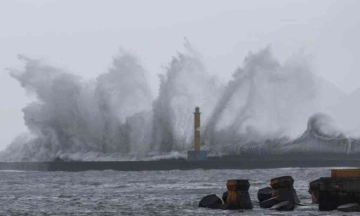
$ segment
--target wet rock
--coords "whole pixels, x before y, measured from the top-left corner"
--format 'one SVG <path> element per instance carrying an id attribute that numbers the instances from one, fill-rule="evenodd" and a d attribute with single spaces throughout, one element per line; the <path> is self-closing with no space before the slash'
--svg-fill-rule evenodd
<path id="1" fill-rule="evenodd" d="M 360 198 L 359 193 L 360 195 L 360 178 L 331 178 L 327 177 L 325 178 L 320 178 L 319 197 L 318 201 L 319 203 L 319 210 L 324 211 L 329 211 L 334 210 L 338 207 L 350 203 L 357 203 Z"/>
<path id="2" fill-rule="evenodd" d="M 227 189 L 230 191 L 248 191 L 248 190 L 250 186 L 250 184 L 248 180 L 242 180 L 237 179 L 233 180 L 228 180 L 226 186 L 227 184 Z"/>
<path id="3" fill-rule="evenodd" d="M 280 188 L 276 190 L 274 190 L 276 191 L 272 194 L 279 197 L 286 201 L 288 201 L 292 203 L 299 204 L 300 202 L 300 201 L 297 195 L 296 190 L 292 187 L 288 187 L 290 188 Z"/>
<path id="4" fill-rule="evenodd" d="M 320 179 L 318 179 L 309 183 L 309 189 L 308 191 L 311 195 L 312 199 L 312 203 L 317 204 L 318 204 L 319 197 L 320 181 L 321 183 Z"/>
<path id="5" fill-rule="evenodd" d="M 294 179 L 290 176 L 281 176 L 283 177 L 279 177 L 271 179 L 270 184 L 273 189 L 283 188 L 288 187 L 293 187 Z"/>
<path id="6" fill-rule="evenodd" d="M 222 199 L 225 204 L 227 199 L 228 193 L 229 192 L 224 192 L 222 196 Z"/>
<path id="7" fill-rule="evenodd" d="M 286 211 L 290 211 L 294 210 L 294 204 L 288 201 L 284 201 L 279 203 L 271 207 L 271 210 Z"/>
<path id="8" fill-rule="evenodd" d="M 228 209 L 252 209 L 253 207 L 253 205 L 249 194 L 248 191 L 228 191 L 228 196 L 226 204 L 229 204 Z"/>
<path id="9" fill-rule="evenodd" d="M 203 197 L 199 203 L 199 207 L 211 208 L 216 206 L 219 205 L 223 204 L 222 200 L 216 195 L 214 194 L 210 194 L 212 195 L 208 195 L 204 197 Z"/>
<path id="10" fill-rule="evenodd" d="M 267 200 L 260 202 L 260 207 L 263 208 L 270 208 L 277 204 L 278 204 L 284 201 L 282 198 L 278 197 L 275 197 L 271 198 Z"/>
<path id="11" fill-rule="evenodd" d="M 352 193 L 343 192 L 331 191 L 324 191 L 320 190 L 319 195 L 319 210 L 322 211 L 331 211 L 337 209 L 337 207 L 350 203 L 353 203 L 353 198 Z"/>
<path id="12" fill-rule="evenodd" d="M 360 212 L 360 205 L 357 203 L 351 203 L 343 205 L 342 205 L 337 208 L 338 211 L 347 212 Z"/>
<path id="13" fill-rule="evenodd" d="M 321 179 L 318 179 L 309 183 L 309 188 L 313 191 L 319 190 L 320 188 Z"/>
<path id="14" fill-rule="evenodd" d="M 319 197 L 319 190 L 313 191 L 312 191 L 310 187 L 308 192 L 311 194 L 312 202 L 314 204 L 318 204 L 319 202 L 318 203 Z"/>
<path id="15" fill-rule="evenodd" d="M 258 194 L 257 194 L 259 202 L 263 202 L 262 201 L 270 199 L 272 197 L 272 193 L 273 191 L 271 187 L 267 187 L 265 188 L 259 189 Z"/>

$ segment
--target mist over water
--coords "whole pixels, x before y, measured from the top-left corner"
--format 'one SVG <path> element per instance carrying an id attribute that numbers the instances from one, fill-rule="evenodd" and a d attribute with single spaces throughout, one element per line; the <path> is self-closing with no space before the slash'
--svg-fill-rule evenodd
<path id="1" fill-rule="evenodd" d="M 106 73 L 100 75 L 94 80 L 86 80 L 61 69 L 43 64 L 41 61 L 19 56 L 20 60 L 24 62 L 24 69 L 20 71 L 12 70 L 11 75 L 27 91 L 35 95 L 37 100 L 23 109 L 25 123 L 29 130 L 29 134 L 23 134 L 16 138 L 0 155 L 0 161 L 51 161 L 57 158 L 68 160 L 143 160 L 165 158 L 183 157 L 192 146 L 193 136 L 193 113 L 196 106 L 200 107 L 202 114 L 201 119 L 202 148 L 207 149 L 210 155 L 243 154 L 276 154 L 300 152 L 310 153 L 319 152 L 352 153 L 359 152 L 359 141 L 354 138 L 349 138 L 336 127 L 330 116 L 322 113 L 324 105 L 318 103 L 324 95 L 319 90 L 319 82 L 309 66 L 301 57 L 295 57 L 283 63 L 278 62 L 268 47 L 254 53 L 249 53 L 228 82 L 224 84 L 217 78 L 209 74 L 198 53 L 185 41 L 185 52 L 177 54 L 165 68 L 165 74 L 159 75 L 160 83 L 158 96 L 151 95 L 145 71 L 135 56 L 123 50 L 113 59 L 112 65 Z"/>

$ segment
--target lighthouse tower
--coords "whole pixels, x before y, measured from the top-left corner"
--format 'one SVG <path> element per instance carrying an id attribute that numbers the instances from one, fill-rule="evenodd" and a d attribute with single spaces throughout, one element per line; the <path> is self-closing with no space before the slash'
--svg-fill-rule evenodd
<path id="1" fill-rule="evenodd" d="M 194 117 L 194 150 L 196 151 L 200 151 L 200 108 L 198 107 L 195 108 Z"/>
<path id="2" fill-rule="evenodd" d="M 200 150 L 200 113 L 201 115 L 199 106 L 195 108 L 194 117 L 194 150 L 192 150 L 188 151 L 188 160 L 206 160 L 207 158 L 207 152 L 205 151 Z"/>

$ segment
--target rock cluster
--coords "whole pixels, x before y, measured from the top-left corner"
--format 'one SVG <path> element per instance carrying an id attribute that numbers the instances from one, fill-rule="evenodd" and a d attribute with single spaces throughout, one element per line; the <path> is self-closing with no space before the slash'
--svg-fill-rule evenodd
<path id="1" fill-rule="evenodd" d="M 223 210 L 227 209 L 231 210 L 244 209 L 252 209 L 253 205 L 249 195 L 248 191 L 250 184 L 248 180 L 227 180 L 227 187 L 228 191 L 224 193 L 221 200 L 218 196 L 214 194 L 206 196 L 199 202 L 199 207 L 203 207 L 215 209 L 223 209 Z"/>
<path id="2" fill-rule="evenodd" d="M 260 207 L 265 208 L 269 208 L 274 210 L 283 211 L 287 211 L 294 210 L 294 204 L 299 204 L 300 202 L 298 198 L 295 190 L 293 187 L 294 179 L 290 176 L 284 176 L 272 179 L 271 179 L 270 183 L 271 187 L 263 188 L 258 191 L 258 198 L 260 203 Z M 235 179 L 233 180 L 228 180 L 226 184 L 228 191 L 223 194 L 221 199 L 216 195 L 214 194 L 203 197 L 199 204 L 199 207 L 203 207 L 215 209 L 231 210 L 248 209 L 253 209 L 253 205 L 248 191 L 250 187 L 250 184 L 248 180 Z"/>
<path id="3" fill-rule="evenodd" d="M 294 180 L 291 176 L 284 176 L 272 179 L 271 178 L 270 184 L 271 188 L 267 187 L 259 190 L 258 193 L 258 199 L 260 203 L 260 207 L 265 208 L 269 208 L 282 211 L 289 211 L 294 210 L 294 204 L 300 204 L 300 200 L 299 200 L 295 189 L 293 188 Z"/>
<path id="4" fill-rule="evenodd" d="M 329 177 L 318 179 L 309 183 L 309 192 L 312 198 L 312 203 L 319 205 L 319 211 L 327 211 L 336 210 L 344 212 L 360 212 L 360 178 L 356 177 Z M 277 178 L 271 179 L 270 184 L 271 187 L 266 187 L 259 190 L 257 196 L 260 203 L 260 207 L 280 211 L 293 211 L 296 205 L 301 205 L 298 197 L 296 191 L 293 186 L 295 180 L 290 176 L 283 176 Z M 228 190 L 222 195 L 222 199 L 215 194 L 208 195 L 202 198 L 199 204 L 199 207 L 227 210 L 252 209 L 253 205 L 248 191 L 250 187 L 250 184 L 248 180 L 234 179 L 236 180 L 228 180 L 226 185 Z"/>

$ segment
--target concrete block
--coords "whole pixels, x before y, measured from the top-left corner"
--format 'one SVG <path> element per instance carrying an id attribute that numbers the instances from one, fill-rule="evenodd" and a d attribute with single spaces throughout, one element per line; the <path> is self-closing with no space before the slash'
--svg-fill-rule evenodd
<path id="1" fill-rule="evenodd" d="M 250 186 L 250 184 L 248 180 L 235 179 L 233 180 L 228 180 L 226 185 L 228 190 L 231 191 L 248 191 L 248 190 Z"/>
<path id="2" fill-rule="evenodd" d="M 222 200 L 215 194 L 210 194 L 212 195 L 208 195 L 204 197 L 203 197 L 199 203 L 199 207 L 203 207 L 208 208 L 215 207 L 215 206 L 223 204 Z"/>
<path id="3" fill-rule="evenodd" d="M 262 201 L 270 199 L 272 196 L 273 189 L 271 187 L 267 187 L 265 188 L 259 189 L 258 194 L 257 194 L 259 202 L 263 202 Z"/>
<path id="4" fill-rule="evenodd" d="M 283 177 L 279 177 L 271 179 L 271 180 L 270 184 L 273 189 L 283 188 L 288 187 L 293 187 L 294 179 L 290 176 L 281 176 Z"/>

